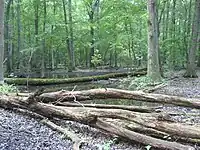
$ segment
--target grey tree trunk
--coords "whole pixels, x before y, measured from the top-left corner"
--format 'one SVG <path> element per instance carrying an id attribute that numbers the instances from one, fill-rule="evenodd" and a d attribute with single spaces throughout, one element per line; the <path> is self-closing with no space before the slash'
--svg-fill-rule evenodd
<path id="1" fill-rule="evenodd" d="M 199 42 L 198 44 L 198 37 L 200 33 L 200 0 L 196 0 L 195 2 L 195 6 L 194 17 L 192 27 L 191 39 L 189 44 L 190 44 L 188 51 L 188 56 L 186 72 L 185 71 L 184 77 L 194 78 L 198 77 L 196 73 L 196 66 L 195 61 L 196 53 L 198 46 Z"/>
<path id="2" fill-rule="evenodd" d="M 71 61 L 71 52 L 70 43 L 71 45 L 69 38 L 69 33 L 68 22 L 67 17 L 66 4 L 65 0 L 62 0 L 63 7 L 64 19 L 66 34 L 66 42 L 68 53 L 69 62 L 68 65 L 68 70 L 70 73 L 73 69 Z"/>
<path id="3" fill-rule="evenodd" d="M 12 2 L 12 0 L 9 0 L 6 7 L 5 18 L 5 38 L 4 36 L 5 42 L 5 49 L 7 60 L 7 73 L 10 74 L 12 70 L 12 43 L 10 42 L 11 40 L 11 29 L 10 24 L 11 26 L 10 21 L 10 9 Z"/>
<path id="4" fill-rule="evenodd" d="M 159 64 L 158 49 L 159 44 L 158 33 L 158 24 L 156 10 L 156 1 L 154 0 L 148 0 L 148 2 L 147 6 L 149 19 L 148 22 L 148 60 L 147 73 L 148 77 L 150 77 L 151 78 L 153 82 L 157 82 L 161 81 L 161 77 Z"/>
<path id="5" fill-rule="evenodd" d="M 21 28 L 21 9 L 20 4 L 21 6 L 20 2 L 21 4 L 21 0 L 18 0 L 17 3 L 17 59 L 16 63 L 17 61 L 16 65 L 17 69 L 20 69 L 20 60 L 21 62 L 20 56 L 21 42 L 21 31 L 22 33 Z"/>
<path id="6" fill-rule="evenodd" d="M 4 0 L 0 0 L 0 84 L 3 84 L 4 82 L 4 78 L 3 74 L 4 75 L 3 67 L 4 51 Z"/>
<path id="7" fill-rule="evenodd" d="M 70 47 L 69 45 L 70 51 L 70 57 L 69 55 L 70 59 L 70 65 L 73 71 L 75 68 L 75 62 L 74 47 L 74 42 L 73 29 L 73 25 L 72 10 L 72 1 L 70 0 L 68 0 L 68 6 L 69 20 L 69 35 L 70 35 L 69 39 Z"/>
<path id="8" fill-rule="evenodd" d="M 94 49 L 95 51 L 94 42 L 95 44 L 94 37 L 95 39 L 94 34 L 94 26 L 93 28 L 94 20 L 94 11 L 91 7 L 91 10 L 89 14 L 88 12 L 89 16 L 89 19 L 91 24 L 90 28 L 91 42 L 90 47 L 89 62 L 89 67 L 93 67 L 92 60 L 92 56 L 94 56 Z"/>
<path id="9" fill-rule="evenodd" d="M 41 77 L 44 78 L 45 76 L 45 55 L 46 43 L 46 39 L 45 38 L 47 37 L 44 36 L 42 44 L 42 54 L 41 58 L 42 56 L 41 69 Z M 46 17 L 47 13 L 46 6 L 46 0 L 44 0 L 43 3 L 44 7 L 43 5 L 44 9 L 44 14 L 42 15 L 44 15 L 43 30 L 44 35 L 45 35 L 46 29 Z"/>

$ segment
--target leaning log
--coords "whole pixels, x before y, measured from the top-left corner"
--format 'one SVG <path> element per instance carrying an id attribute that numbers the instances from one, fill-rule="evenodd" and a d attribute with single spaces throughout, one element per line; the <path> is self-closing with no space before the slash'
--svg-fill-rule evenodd
<path id="1" fill-rule="evenodd" d="M 58 102 L 71 101 L 81 101 L 97 99 L 125 99 L 141 101 L 148 102 L 166 104 L 170 104 L 178 106 L 188 107 L 193 108 L 200 109 L 200 99 L 190 98 L 186 98 L 182 97 L 174 96 L 159 94 L 146 93 L 139 91 L 132 91 L 117 89 L 109 88 L 105 88 L 103 89 L 95 89 L 79 91 L 61 91 L 49 93 L 44 93 L 40 96 L 40 100 L 44 102 L 53 102 L 60 101 Z"/>

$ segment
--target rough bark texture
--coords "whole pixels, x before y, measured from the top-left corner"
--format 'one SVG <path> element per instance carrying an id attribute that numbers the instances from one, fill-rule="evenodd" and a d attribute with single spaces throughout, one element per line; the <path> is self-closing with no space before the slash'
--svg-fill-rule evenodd
<path id="1" fill-rule="evenodd" d="M 147 7 L 149 16 L 148 23 L 148 64 L 147 75 L 154 81 L 160 81 L 161 79 L 160 69 L 159 64 L 159 59 L 158 52 L 159 48 L 158 39 L 158 24 L 156 10 L 156 1 L 154 0 L 148 0 Z"/>
<path id="2" fill-rule="evenodd" d="M 166 95 L 158 94 L 146 93 L 139 91 L 133 91 L 123 90 L 110 88 L 104 89 L 95 89 L 80 91 L 61 91 L 49 93 L 44 93 L 40 96 L 40 100 L 44 102 L 55 102 L 72 101 L 76 100 L 77 101 L 81 101 L 97 99 L 126 99 L 142 101 L 149 102 L 165 104 L 172 104 L 178 106 L 188 107 L 200 109 L 200 99 L 188 98 Z"/>
<path id="3" fill-rule="evenodd" d="M 184 75 L 184 77 L 194 78 L 198 77 L 196 73 L 196 66 L 195 62 L 196 58 L 196 53 L 198 46 L 199 42 L 198 44 L 198 37 L 200 34 L 200 1 L 198 0 L 196 0 L 195 5 L 194 17 L 192 27 L 192 31 L 191 35 L 190 46 L 188 50 L 188 56 L 186 72 Z"/>
<path id="4" fill-rule="evenodd" d="M 4 0 L 0 0 L 0 85 L 4 83 L 4 79 L 3 72 L 4 72 L 3 70 L 3 66 L 4 50 Z"/>
<path id="5" fill-rule="evenodd" d="M 63 92 L 63 91 L 55 93 L 47 93 L 41 94 L 42 91 L 39 91 L 28 97 L 16 97 L 12 96 L 0 95 L 0 107 L 8 109 L 24 109 L 35 114 L 40 118 L 44 118 L 53 119 L 58 118 L 62 120 L 68 120 L 80 122 L 80 123 L 89 125 L 93 127 L 98 128 L 109 133 L 117 135 L 121 137 L 132 141 L 141 143 L 145 145 L 151 145 L 151 146 L 159 149 L 178 150 L 194 150 L 193 147 L 176 142 L 159 139 L 163 135 L 175 136 L 180 137 L 184 139 L 190 139 L 189 142 L 200 141 L 200 126 L 194 125 L 186 125 L 179 123 L 174 122 L 168 114 L 159 113 L 151 112 L 136 112 L 130 107 L 109 106 L 107 107 L 103 105 L 95 105 L 99 107 L 93 107 L 89 104 L 85 104 L 85 106 L 79 102 L 77 98 L 81 100 L 85 99 L 110 98 L 126 98 L 131 99 L 136 96 L 139 99 L 154 101 L 159 99 L 159 97 L 156 98 L 149 94 L 145 95 L 145 92 L 141 97 L 141 92 L 134 92 L 122 90 L 112 89 L 93 89 L 95 90 L 81 91 L 73 91 L 70 93 Z M 46 124 L 50 126 L 50 127 L 63 133 L 68 134 L 69 138 L 75 142 L 74 149 L 79 149 L 80 143 L 83 142 L 77 136 L 58 126 L 49 121 L 45 121 Z M 138 125 L 136 126 L 144 127 L 144 131 L 140 128 L 140 130 L 136 130 L 132 131 L 133 127 L 131 124 Z M 75 102 L 78 104 L 65 103 L 61 104 L 63 100 L 70 100 Z M 39 102 L 42 99 L 43 100 L 48 95 L 47 101 Z M 78 105 L 77 104 L 83 107 L 74 107 Z M 49 97 L 54 97 L 50 100 L 49 102 Z M 63 105 L 58 107 L 56 104 Z M 161 98 L 166 98 L 166 95 Z M 180 97 L 173 97 L 174 99 Z M 173 99 L 169 99 L 169 103 L 170 101 Z"/>

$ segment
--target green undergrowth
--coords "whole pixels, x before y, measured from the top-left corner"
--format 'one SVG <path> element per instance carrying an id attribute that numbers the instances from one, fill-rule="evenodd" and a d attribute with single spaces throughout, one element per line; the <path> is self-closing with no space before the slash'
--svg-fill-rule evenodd
<path id="1" fill-rule="evenodd" d="M 149 77 L 145 76 L 141 76 L 139 77 L 132 77 L 124 78 L 121 82 L 119 86 L 121 88 L 131 90 L 145 90 L 153 87 L 154 86 L 161 84 L 167 81 L 164 80 L 166 79 L 162 79 L 161 82 L 153 82 Z"/>
<path id="2" fill-rule="evenodd" d="M 0 85 L 0 94 L 6 94 L 13 93 L 17 93 L 18 91 L 17 87 L 13 85 L 3 84 L 4 85 Z"/>

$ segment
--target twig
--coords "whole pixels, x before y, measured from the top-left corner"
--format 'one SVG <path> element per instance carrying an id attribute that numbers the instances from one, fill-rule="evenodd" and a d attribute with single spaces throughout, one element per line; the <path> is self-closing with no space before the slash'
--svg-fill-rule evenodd
<path id="1" fill-rule="evenodd" d="M 73 144 L 73 150 L 79 150 L 80 147 L 83 142 L 86 142 L 82 140 L 78 137 L 78 136 L 71 131 L 67 130 L 66 128 L 62 128 L 62 127 L 57 125 L 49 120 L 45 119 L 44 119 L 41 121 L 44 125 L 45 124 L 54 130 L 59 131 L 57 132 L 63 133 L 65 137 L 71 140 L 72 140 Z"/>

